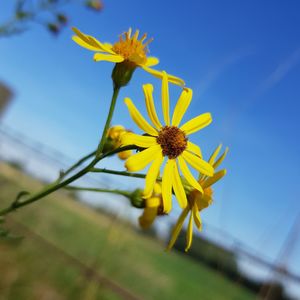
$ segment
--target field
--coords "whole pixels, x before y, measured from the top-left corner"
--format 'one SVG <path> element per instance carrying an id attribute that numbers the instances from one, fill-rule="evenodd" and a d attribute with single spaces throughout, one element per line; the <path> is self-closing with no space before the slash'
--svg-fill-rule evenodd
<path id="1" fill-rule="evenodd" d="M 155 240 L 140 233 L 124 222 L 95 211 L 72 199 L 67 193 L 58 192 L 45 199 L 11 214 L 6 221 L 7 225 L 15 235 L 24 236 L 21 240 L 0 242 L 0 268 L 1 272 L 0 289 L 0 299 L 20 300 L 25 299 L 137 299 L 177 299 L 230 300 L 255 299 L 254 295 L 236 282 L 232 282 L 216 272 L 198 263 L 177 252 L 165 253 L 164 245 Z M 17 192 L 25 188 L 34 191 L 41 187 L 41 183 L 29 177 L 16 169 L 4 164 L 0 164 L 0 208 L 4 207 L 13 197 Z"/>

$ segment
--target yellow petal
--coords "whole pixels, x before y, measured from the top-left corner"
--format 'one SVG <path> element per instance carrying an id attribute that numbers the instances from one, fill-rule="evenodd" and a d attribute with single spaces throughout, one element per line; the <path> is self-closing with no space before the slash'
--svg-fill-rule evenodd
<path id="1" fill-rule="evenodd" d="M 145 64 L 146 67 L 151 67 L 157 65 L 159 63 L 159 59 L 155 57 L 147 57 L 147 60 Z"/>
<path id="2" fill-rule="evenodd" d="M 125 133 L 121 135 L 121 144 L 125 146 L 126 145 L 135 145 L 139 147 L 146 148 L 148 148 L 152 146 L 157 145 L 156 138 L 149 136 L 144 136 L 128 132 Z"/>
<path id="3" fill-rule="evenodd" d="M 221 143 L 214 151 L 210 157 L 208 161 L 209 164 L 213 165 L 215 161 L 215 160 L 219 153 L 221 149 L 222 145 Z"/>
<path id="4" fill-rule="evenodd" d="M 153 97 L 153 86 L 150 84 L 145 84 L 144 86 L 143 84 L 143 88 L 145 99 L 146 105 L 148 114 L 154 126 L 159 130 L 163 127 L 162 126 L 158 118 L 155 107 Z"/>
<path id="5" fill-rule="evenodd" d="M 168 213 L 171 210 L 172 206 L 172 175 L 174 168 L 175 160 L 171 159 L 169 159 L 166 164 L 164 170 L 164 172 L 162 178 L 162 188 L 163 206 L 164 212 Z"/>
<path id="6" fill-rule="evenodd" d="M 187 150 L 194 153 L 195 154 L 201 158 L 202 158 L 202 153 L 200 147 L 193 143 L 189 141 L 187 143 Z"/>
<path id="7" fill-rule="evenodd" d="M 211 177 L 205 180 L 202 185 L 203 188 L 206 188 L 212 185 L 218 181 L 223 177 L 226 175 L 226 169 L 222 170 L 221 170 L 217 172 Z"/>
<path id="8" fill-rule="evenodd" d="M 159 151 L 161 151 L 161 147 L 158 145 L 154 146 L 153 146 L 134 155 L 133 155 L 126 160 L 125 165 L 128 171 L 139 171 L 143 169 L 155 158 Z"/>
<path id="9" fill-rule="evenodd" d="M 193 215 L 193 218 L 197 228 L 199 229 L 197 230 L 201 230 L 202 228 L 202 224 L 199 212 L 197 206 L 195 205 L 197 204 L 193 205 L 192 211 Z"/>
<path id="10" fill-rule="evenodd" d="M 113 45 L 110 43 L 104 42 L 106 43 L 102 43 L 102 44 L 105 48 L 112 49 Z M 113 50 L 111 51 L 114 53 L 115 53 Z"/>
<path id="11" fill-rule="evenodd" d="M 129 98 L 125 98 L 125 100 L 124 101 L 127 106 L 128 109 L 131 116 L 131 117 L 140 129 L 149 134 L 153 136 L 157 136 L 158 134 L 157 130 L 154 129 L 144 118 L 138 110 L 133 103 Z"/>
<path id="12" fill-rule="evenodd" d="M 175 225 L 173 229 L 171 234 L 171 238 L 166 249 L 167 250 L 169 251 L 174 245 L 176 241 L 184 223 L 184 221 L 189 211 L 189 207 L 186 207 L 182 212 Z"/>
<path id="13" fill-rule="evenodd" d="M 192 119 L 180 127 L 180 129 L 186 133 L 188 135 L 198 131 L 209 125 L 212 121 L 212 118 L 210 113 L 204 113 Z"/>
<path id="14" fill-rule="evenodd" d="M 144 65 L 140 65 L 140 67 L 144 69 L 145 71 L 158 78 L 161 79 L 163 78 L 163 75 L 161 71 L 155 70 Z M 182 79 L 169 74 L 168 75 L 168 80 L 169 82 L 180 86 L 184 86 L 185 82 Z"/>
<path id="15" fill-rule="evenodd" d="M 222 163 L 226 156 L 229 150 L 227 146 L 224 152 L 220 157 L 214 164 L 213 166 L 215 169 Z"/>
<path id="16" fill-rule="evenodd" d="M 154 194 L 157 195 L 161 195 L 162 192 L 161 187 L 161 183 L 156 183 L 154 186 Z"/>
<path id="17" fill-rule="evenodd" d="M 143 214 L 139 217 L 139 225 L 142 227 L 140 228 L 146 229 L 150 227 L 155 219 L 157 215 L 157 207 L 146 207 L 144 210 Z"/>
<path id="18" fill-rule="evenodd" d="M 180 122 L 181 122 L 182 118 L 185 113 L 187 109 L 190 104 L 192 97 L 193 93 L 191 89 L 186 88 L 186 89 L 183 90 L 177 103 L 173 114 L 172 121 L 172 125 L 175 126 L 179 126 Z"/>
<path id="19" fill-rule="evenodd" d="M 161 199 L 158 197 L 151 197 L 146 199 L 145 198 L 146 206 L 147 207 L 154 207 L 158 208 L 161 204 Z"/>
<path id="20" fill-rule="evenodd" d="M 165 71 L 163 71 L 162 86 L 162 107 L 164 119 L 165 125 L 170 125 L 170 121 L 169 104 L 169 93 L 168 80 L 167 75 Z"/>
<path id="21" fill-rule="evenodd" d="M 208 176 L 213 176 L 214 172 L 214 168 L 208 163 L 202 159 L 195 155 L 185 150 L 182 154 L 182 157 L 195 169 L 201 173 Z"/>
<path id="22" fill-rule="evenodd" d="M 191 212 L 186 235 L 186 245 L 185 252 L 187 252 L 190 248 L 192 243 L 193 231 L 193 215 Z"/>
<path id="23" fill-rule="evenodd" d="M 187 205 L 187 199 L 185 191 L 179 174 L 177 165 L 175 162 L 174 166 L 172 182 L 173 187 L 175 195 L 181 208 L 185 208 Z"/>
<path id="24" fill-rule="evenodd" d="M 197 197 L 196 200 L 198 211 L 200 211 L 206 208 L 213 203 L 213 200 L 211 196 L 209 195 L 203 194 L 202 197 Z"/>
<path id="25" fill-rule="evenodd" d="M 115 52 L 110 49 L 112 48 L 107 46 L 107 45 L 103 44 L 99 41 L 93 37 L 85 34 L 83 33 L 78 29 L 74 27 L 72 29 L 78 37 L 74 36 L 73 35 L 73 40 L 81 46 L 90 50 L 95 51 L 99 51 L 108 53 L 113 54 L 115 54 Z"/>
<path id="26" fill-rule="evenodd" d="M 152 195 L 154 187 L 155 186 L 157 177 L 158 177 L 160 168 L 164 158 L 161 152 L 159 152 L 156 156 L 147 173 L 145 181 L 145 188 L 143 193 L 143 197 L 145 198 L 149 198 Z"/>
<path id="27" fill-rule="evenodd" d="M 178 158 L 178 160 L 179 166 L 182 173 L 185 178 L 189 183 L 190 185 L 202 193 L 203 193 L 203 190 L 201 186 L 197 180 L 194 177 L 190 171 L 184 160 L 180 155 Z"/>
<path id="28" fill-rule="evenodd" d="M 95 62 L 96 61 L 107 61 L 115 63 L 118 63 L 124 61 L 124 58 L 121 56 L 115 54 L 111 55 L 99 53 L 95 53 L 93 58 Z"/>
<path id="29" fill-rule="evenodd" d="M 89 50 L 94 51 L 100 51 L 104 52 L 98 47 L 92 46 L 83 41 L 82 39 L 77 36 L 73 36 L 72 39 L 72 40 L 80 46 Z"/>

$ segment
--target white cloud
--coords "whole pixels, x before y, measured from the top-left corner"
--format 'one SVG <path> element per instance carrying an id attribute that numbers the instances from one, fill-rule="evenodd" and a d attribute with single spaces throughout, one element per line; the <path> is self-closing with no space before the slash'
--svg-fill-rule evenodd
<path id="1" fill-rule="evenodd" d="M 289 72 L 299 64 L 300 60 L 300 48 L 297 48 L 294 52 L 276 66 L 275 70 L 272 72 L 270 74 L 262 83 L 257 92 L 258 95 L 261 95 L 275 86 L 287 76 Z"/>
<path id="2" fill-rule="evenodd" d="M 208 70 L 205 77 L 201 79 L 199 84 L 197 88 L 196 87 L 197 95 L 198 97 L 202 96 L 215 82 L 229 67 L 235 64 L 244 58 L 248 56 L 253 54 L 255 52 L 253 48 L 248 47 L 246 48 L 242 48 L 238 50 L 233 52 L 226 56 L 220 61 L 219 61 Z"/>

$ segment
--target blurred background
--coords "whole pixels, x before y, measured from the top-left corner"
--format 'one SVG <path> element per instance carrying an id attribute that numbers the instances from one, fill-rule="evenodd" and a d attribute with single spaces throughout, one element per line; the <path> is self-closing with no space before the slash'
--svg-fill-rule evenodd
<path id="1" fill-rule="evenodd" d="M 300 299 L 300 167 L 299 119 L 300 107 L 300 5 L 299 1 L 161 1 L 110 1 L 16 0 L 0 2 L 0 208 L 6 207 L 20 190 L 38 191 L 44 183 L 56 179 L 59 172 L 96 148 L 105 120 L 112 91 L 111 72 L 114 65 L 104 62 L 94 63 L 91 52 L 76 45 L 71 39 L 73 25 L 104 42 L 114 43 L 120 34 L 132 27 L 155 39 L 149 46 L 151 55 L 159 57 L 161 63 L 156 67 L 183 78 L 194 91 L 193 101 L 185 116 L 185 120 L 207 111 L 213 114 L 213 123 L 192 138 L 200 145 L 206 159 L 220 142 L 231 149 L 224 163 L 228 172 L 225 178 L 215 186 L 213 205 L 202 213 L 204 228 L 201 234 L 196 233 L 191 250 L 184 254 L 184 231 L 170 254 L 164 251 L 170 232 L 180 212 L 179 206 L 169 216 L 159 218 L 151 230 L 143 231 L 138 227 L 137 218 L 142 212 L 130 206 L 127 199 L 112 195 L 60 191 L 32 205 L 13 213 L 6 219 L 0 243 L 0 299 L 284 299 Z M 138 132 L 123 103 L 123 97 L 130 96 L 141 111 L 146 114 L 141 86 L 148 81 L 154 85 L 156 106 L 160 102 L 160 81 L 137 69 L 130 84 L 121 91 L 113 122 Z M 143 181 L 96 174 L 81 179 L 79 184 L 96 187 L 132 189 L 143 186 Z M 123 162 L 111 157 L 100 166 L 123 170 Z M 172 86 L 170 92 L 173 107 L 180 93 L 180 88 Z"/>

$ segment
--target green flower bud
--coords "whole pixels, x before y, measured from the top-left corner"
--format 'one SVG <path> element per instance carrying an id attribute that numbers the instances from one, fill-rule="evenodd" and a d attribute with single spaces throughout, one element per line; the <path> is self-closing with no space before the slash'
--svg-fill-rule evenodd
<path id="1" fill-rule="evenodd" d="M 126 60 L 120 63 L 116 63 L 116 64 L 112 72 L 112 78 L 115 87 L 122 87 L 127 85 L 131 79 L 132 75 L 135 70 L 137 66 L 133 63 L 129 61 Z"/>
<path id="2" fill-rule="evenodd" d="M 136 189 L 131 193 L 129 197 L 130 197 L 130 201 L 133 207 L 140 208 L 144 208 L 145 206 L 145 201 L 142 196 L 143 196 L 143 191 L 140 189 Z"/>

